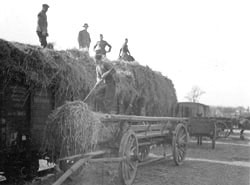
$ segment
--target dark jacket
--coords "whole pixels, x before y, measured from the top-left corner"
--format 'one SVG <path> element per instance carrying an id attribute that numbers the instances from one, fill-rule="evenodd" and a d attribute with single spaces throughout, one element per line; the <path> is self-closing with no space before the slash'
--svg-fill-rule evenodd
<path id="1" fill-rule="evenodd" d="M 42 12 L 39 12 L 38 16 L 37 29 L 36 31 L 41 32 L 43 32 L 48 33 L 47 26 L 48 28 L 47 16 L 45 12 L 44 11 L 40 11 Z"/>

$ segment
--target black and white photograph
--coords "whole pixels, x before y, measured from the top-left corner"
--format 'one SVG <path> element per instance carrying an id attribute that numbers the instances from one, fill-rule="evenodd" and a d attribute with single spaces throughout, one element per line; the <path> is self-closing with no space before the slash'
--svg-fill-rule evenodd
<path id="1" fill-rule="evenodd" d="M 4 0 L 0 6 L 0 185 L 250 185 L 250 0 L 109 0 Z"/>

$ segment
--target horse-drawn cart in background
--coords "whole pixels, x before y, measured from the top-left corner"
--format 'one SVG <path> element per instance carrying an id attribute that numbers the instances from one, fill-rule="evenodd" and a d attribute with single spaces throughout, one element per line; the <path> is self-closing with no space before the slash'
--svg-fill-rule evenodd
<path id="1" fill-rule="evenodd" d="M 175 106 L 173 112 L 174 116 L 183 117 L 185 117 L 189 119 L 187 127 L 190 136 L 192 137 L 196 137 L 197 139 L 197 144 L 200 145 L 202 144 L 202 139 L 203 137 L 207 137 L 211 139 L 212 143 L 212 147 L 214 150 L 215 146 L 216 140 L 220 138 L 224 138 L 228 137 L 237 123 L 237 120 L 232 118 L 220 117 L 212 117 L 210 111 L 209 106 L 200 103 L 188 102 L 180 102 Z"/>
<path id="2" fill-rule="evenodd" d="M 117 135 L 116 140 L 112 142 L 112 146 L 108 143 L 100 144 L 101 146 L 99 151 L 95 151 L 93 155 L 84 154 L 85 158 L 80 159 L 80 165 L 75 163 L 76 166 L 79 166 L 87 161 L 90 162 L 119 162 L 119 179 L 126 185 L 131 185 L 135 178 L 138 165 L 142 164 L 146 160 L 152 146 L 162 146 L 166 149 L 168 145 L 172 146 L 172 153 L 173 159 L 176 165 L 181 165 L 185 158 L 188 139 L 188 134 L 186 126 L 187 122 L 187 118 L 161 117 L 131 116 L 127 115 L 113 115 L 96 113 L 96 115 L 101 121 L 107 127 L 111 130 L 115 131 Z M 163 159 L 169 155 L 166 150 L 162 152 L 162 156 L 149 161 L 151 162 L 156 160 Z M 54 184 L 60 184 L 59 182 L 63 181 L 67 177 L 63 176 Z M 67 157 L 62 160 L 74 159 L 74 157 Z M 69 171 L 75 171 L 71 169 L 78 168 L 73 165 Z M 75 156 L 79 158 L 79 155 Z M 102 155 L 98 157 L 101 153 Z"/>
<path id="3" fill-rule="evenodd" d="M 197 143 L 198 145 L 202 145 L 202 137 L 207 137 L 211 139 L 212 145 L 213 150 L 215 147 L 216 140 L 220 138 L 225 138 L 229 136 L 231 132 L 230 126 L 232 125 L 232 119 L 212 117 L 192 117 L 190 118 L 189 119 L 188 126 L 187 126 L 189 134 L 192 138 L 192 136 L 197 137 Z"/>

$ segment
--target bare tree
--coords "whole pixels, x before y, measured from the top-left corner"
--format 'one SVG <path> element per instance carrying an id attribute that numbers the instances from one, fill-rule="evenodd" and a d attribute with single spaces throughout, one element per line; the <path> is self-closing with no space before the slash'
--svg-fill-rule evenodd
<path id="1" fill-rule="evenodd" d="M 205 92 L 201 90 L 198 86 L 193 86 L 190 92 L 184 97 L 187 99 L 191 102 L 197 102 L 195 103 L 199 102 L 199 100 L 200 96 L 204 94 Z"/>

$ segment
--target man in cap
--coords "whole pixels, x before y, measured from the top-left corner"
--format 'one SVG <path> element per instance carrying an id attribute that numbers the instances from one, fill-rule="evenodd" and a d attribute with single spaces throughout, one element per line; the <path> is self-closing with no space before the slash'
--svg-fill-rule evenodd
<path id="1" fill-rule="evenodd" d="M 38 13 L 38 18 L 37 31 L 36 29 L 38 37 L 42 47 L 45 48 L 47 46 L 47 42 L 46 38 L 48 35 L 48 31 L 47 29 L 48 25 L 46 12 L 48 11 L 49 5 L 45 4 L 44 5 L 43 3 L 41 12 Z"/>
<path id="2" fill-rule="evenodd" d="M 83 49 L 88 51 L 90 46 L 91 40 L 90 36 L 87 30 L 88 28 L 88 24 L 86 23 L 83 25 L 84 29 L 79 32 L 78 37 L 79 49 Z"/>
<path id="3" fill-rule="evenodd" d="M 94 49 L 96 53 L 96 55 L 100 55 L 100 54 L 104 56 L 106 56 L 106 53 L 111 51 L 112 46 L 111 48 L 111 46 L 107 41 L 103 40 L 103 36 L 104 35 L 100 34 L 100 41 L 98 41 L 94 47 Z M 108 52 L 107 50 L 106 52 L 106 46 L 110 47 L 109 48 Z"/>

